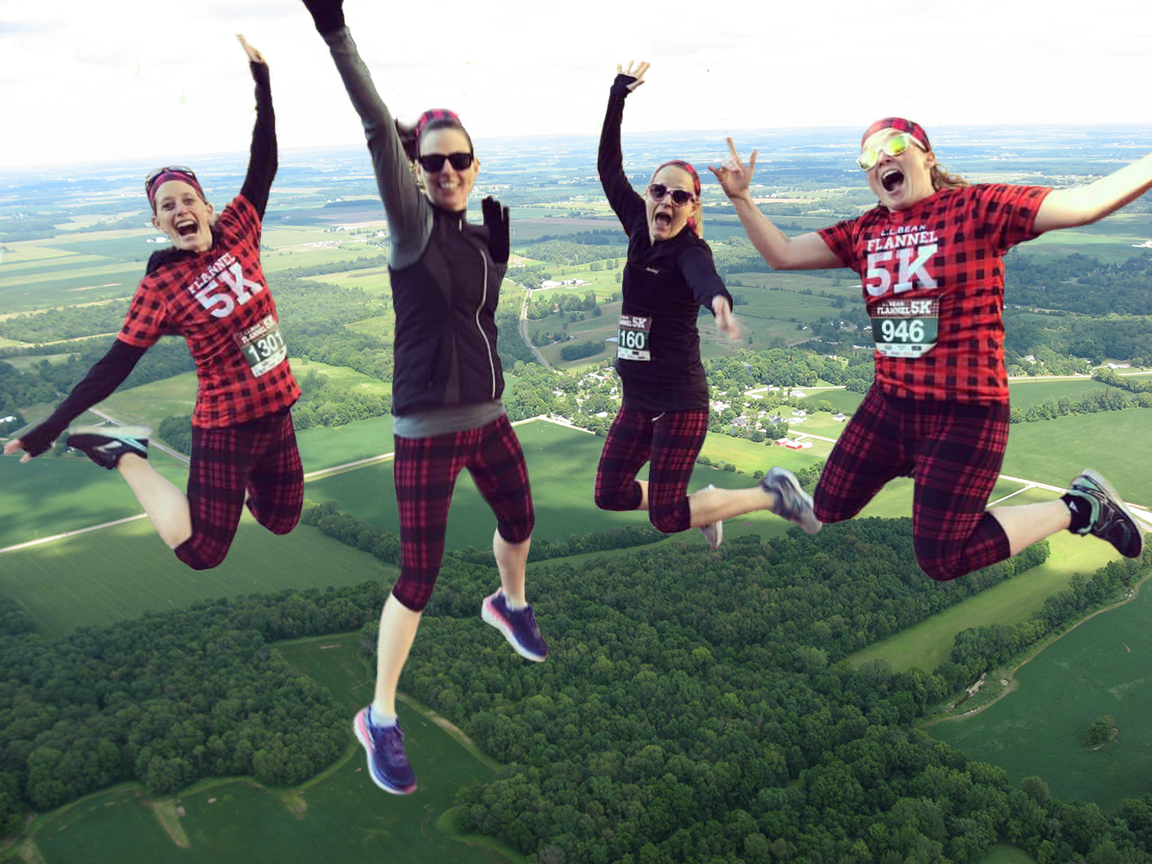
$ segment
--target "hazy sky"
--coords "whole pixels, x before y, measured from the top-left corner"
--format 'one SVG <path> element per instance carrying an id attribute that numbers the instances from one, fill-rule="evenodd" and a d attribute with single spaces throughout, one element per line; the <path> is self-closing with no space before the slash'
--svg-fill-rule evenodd
<path id="1" fill-rule="evenodd" d="M 616 61 L 645 58 L 653 63 L 647 83 L 629 102 L 626 130 L 737 129 L 822 125 L 864 127 L 877 117 L 903 113 L 927 126 L 1053 123 L 1152 123 L 1152 21 L 1145 0 L 1102 0 L 1064 5 L 1040 0 L 910 0 L 769 0 L 763 3 L 593 0 L 556 4 L 530 0 L 433 0 L 429 2 L 346 1 L 346 16 L 383 96 L 397 115 L 410 120 L 426 107 L 454 107 L 475 137 L 597 131 Z M 362 133 L 324 46 L 299 0 L 108 0 L 0 0 L 0 168 L 124 158 L 177 162 L 201 153 L 247 150 L 254 101 L 246 61 L 232 34 L 242 32 L 270 61 L 280 144 L 285 148 L 360 142 Z"/>

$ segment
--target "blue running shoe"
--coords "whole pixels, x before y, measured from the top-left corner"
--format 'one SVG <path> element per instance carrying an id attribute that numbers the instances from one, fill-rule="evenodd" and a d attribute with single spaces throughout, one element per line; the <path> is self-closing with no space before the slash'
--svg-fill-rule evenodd
<path id="1" fill-rule="evenodd" d="M 80 426 L 71 430 L 65 442 L 67 446 L 81 451 L 97 464 L 110 470 L 115 469 L 123 455 L 130 453 L 148 459 L 148 438 L 153 433 L 149 427 L 141 426 Z"/>
<path id="2" fill-rule="evenodd" d="M 760 481 L 761 488 L 775 497 L 775 505 L 769 508 L 771 512 L 797 524 L 807 533 L 813 534 L 819 531 L 823 524 L 815 516 L 813 510 L 813 501 L 810 495 L 804 492 L 794 474 L 786 469 L 773 466 Z"/>
<path id="3" fill-rule="evenodd" d="M 1134 558 L 1141 556 L 1144 544 L 1143 531 L 1108 481 L 1095 471 L 1086 469 L 1071 483 L 1068 494 L 1087 502 L 1091 508 L 1087 524 L 1077 533 L 1093 535 L 1109 542 L 1125 557 Z"/>
<path id="4" fill-rule="evenodd" d="M 540 662 L 546 659 L 548 650 L 534 619 L 534 615 L 530 605 L 520 610 L 510 610 L 502 590 L 498 591 L 485 599 L 482 605 L 482 619 L 487 623 L 497 628 L 520 655 L 530 660 Z"/>
<path id="5" fill-rule="evenodd" d="M 417 788 L 416 780 L 403 746 L 403 733 L 398 723 L 382 728 L 375 726 L 371 720 L 371 705 L 359 711 L 354 720 L 353 727 L 357 738 L 366 750 L 369 772 L 375 784 L 382 789 L 393 794 L 409 794 Z"/>
<path id="6" fill-rule="evenodd" d="M 718 521 L 699 526 L 698 530 L 702 533 L 707 540 L 711 549 L 715 551 L 721 546 L 723 537 L 723 522 Z M 714 485 L 710 484 L 697 491 L 700 492 L 710 491 L 715 489 Z"/>

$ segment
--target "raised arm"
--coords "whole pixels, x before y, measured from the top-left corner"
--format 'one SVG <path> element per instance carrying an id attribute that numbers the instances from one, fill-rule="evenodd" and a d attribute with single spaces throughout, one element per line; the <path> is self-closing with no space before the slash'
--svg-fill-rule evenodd
<path id="1" fill-rule="evenodd" d="M 251 72 L 256 85 L 256 106 L 257 114 L 253 133 L 248 171 L 241 193 L 254 207 L 262 219 L 265 211 L 272 183 L 278 167 L 278 154 L 270 86 L 269 67 L 259 51 L 247 43 L 244 37 L 238 33 L 237 37 L 249 58 Z"/>
<path id="2" fill-rule="evenodd" d="M 377 92 L 371 77 L 344 22 L 341 0 L 304 0 L 318 30 L 327 44 L 350 99 L 362 121 L 380 194 L 389 224 L 392 266 L 400 268 L 415 262 L 423 253 L 432 229 L 432 208 L 417 186 L 392 116 Z"/>
<path id="3" fill-rule="evenodd" d="M 1152 154 L 1141 159 L 1087 185 L 1053 190 L 1042 202 L 1034 223 L 1035 232 L 1039 232 L 1091 224 L 1125 206 L 1152 188 Z"/>
<path id="4" fill-rule="evenodd" d="M 750 186 L 754 173 L 758 151 L 752 151 L 747 167 L 739 155 L 731 138 L 727 138 L 730 156 L 717 169 L 709 165 L 709 170 L 716 176 L 725 193 L 733 204 L 749 239 L 768 264 L 774 269 L 829 269 L 846 266 L 815 231 L 790 238 L 764 216 L 750 196 Z"/>
<path id="5" fill-rule="evenodd" d="M 94 405 L 105 400 L 128 376 L 147 349 L 131 346 L 117 338 L 107 354 L 93 365 L 83 380 L 74 387 L 69 395 L 49 417 L 17 439 L 7 441 L 3 454 L 8 455 L 20 450 L 26 451 L 20 462 L 25 462 L 44 453 L 75 418 Z"/>
<path id="6" fill-rule="evenodd" d="M 650 65 L 642 61 L 634 70 L 631 60 L 626 71 L 618 64 L 616 78 L 612 85 L 600 140 L 598 156 L 598 172 L 605 192 L 610 205 L 627 230 L 637 216 L 644 213 L 644 201 L 632 188 L 623 169 L 621 145 L 621 129 L 624 101 L 628 94 L 644 83 L 643 75 Z"/>

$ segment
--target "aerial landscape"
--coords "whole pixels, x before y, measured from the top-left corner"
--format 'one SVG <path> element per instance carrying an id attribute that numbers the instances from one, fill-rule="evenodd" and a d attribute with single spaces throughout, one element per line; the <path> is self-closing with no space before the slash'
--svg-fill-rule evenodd
<path id="1" fill-rule="evenodd" d="M 191 572 L 162 544 L 126 485 L 62 443 L 32 462 L 0 461 L 0 862 L 509 862 L 671 863 L 1152 861 L 1152 552 L 1124 560 L 1107 544 L 1061 532 L 1010 559 L 952 582 L 934 582 L 915 565 L 911 479 L 890 483 L 858 517 L 810 536 L 765 511 L 730 520 L 717 551 L 697 531 L 661 536 L 641 512 L 605 513 L 592 502 L 597 460 L 622 394 L 613 366 L 627 241 L 600 188 L 593 134 L 476 138 L 483 163 L 467 218 L 480 222 L 480 198 L 491 194 L 511 209 L 511 255 L 496 314 L 507 412 L 524 449 L 536 510 L 527 592 L 552 650 L 545 664 L 524 663 L 479 618 L 494 579 L 493 518 L 466 471 L 459 479 L 439 582 L 400 685 L 402 722 L 422 786 L 406 798 L 373 790 L 349 722 L 371 696 L 379 610 L 400 569 L 391 411 L 395 317 L 390 294 L 388 227 L 364 147 L 291 148 L 284 143 L 263 224 L 261 259 L 302 396 L 292 410 L 305 472 L 303 521 L 290 535 L 271 536 L 246 513 L 230 556 L 219 568 Z M 1145 196 L 1095 225 L 1045 234 L 1006 256 L 1005 341 L 1012 404 L 1008 451 L 990 505 L 1050 501 L 1086 466 L 1108 476 L 1148 531 L 1152 521 L 1152 201 Z M 692 487 L 750 488 L 774 465 L 791 469 L 810 493 L 830 451 L 873 380 L 873 341 L 857 275 L 848 270 L 772 271 L 752 245 L 718 183 L 702 173 L 703 232 L 734 302 L 739 339 L 722 336 L 705 310 L 698 321 L 711 413 Z M 150 254 L 166 244 L 139 190 L 152 162 L 131 160 L 0 170 L 0 443 L 46 417 L 114 340 Z M 639 191 L 667 155 L 718 166 L 726 133 L 759 152 L 755 202 L 789 236 L 856 216 L 877 202 L 857 167 L 859 128 L 824 127 L 624 134 L 625 172 Z M 1073 186 L 1152 152 L 1152 126 L 942 126 L 932 140 L 948 170 L 973 181 Z M 162 338 L 119 390 L 76 422 L 152 427 L 151 463 L 181 489 L 186 481 L 197 374 L 182 338 Z M 209 200 L 224 206 L 244 183 L 246 152 L 201 157 L 194 164 Z"/>

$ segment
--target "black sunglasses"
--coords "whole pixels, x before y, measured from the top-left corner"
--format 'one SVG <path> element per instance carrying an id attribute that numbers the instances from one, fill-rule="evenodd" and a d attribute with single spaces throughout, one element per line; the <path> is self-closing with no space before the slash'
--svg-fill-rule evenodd
<path id="1" fill-rule="evenodd" d="M 198 183 L 196 176 L 192 170 L 185 166 L 164 166 L 153 171 L 146 177 L 145 184 L 145 190 L 146 194 L 150 194 L 155 181 L 161 176 L 167 173 L 177 173 L 186 175 L 191 178 L 194 182 Z"/>
<path id="2" fill-rule="evenodd" d="M 442 170 L 446 160 L 456 170 L 465 170 L 472 165 L 474 157 L 473 153 L 458 152 L 449 154 L 440 154 L 436 153 L 418 156 L 418 162 L 425 171 L 431 173 L 436 173 Z"/>
<path id="3" fill-rule="evenodd" d="M 682 206 L 689 203 L 695 199 L 694 193 L 681 189 L 670 189 L 662 184 L 651 184 L 647 191 L 654 201 L 658 202 L 663 200 L 666 196 L 670 195 L 674 204 L 678 206 Z"/>

